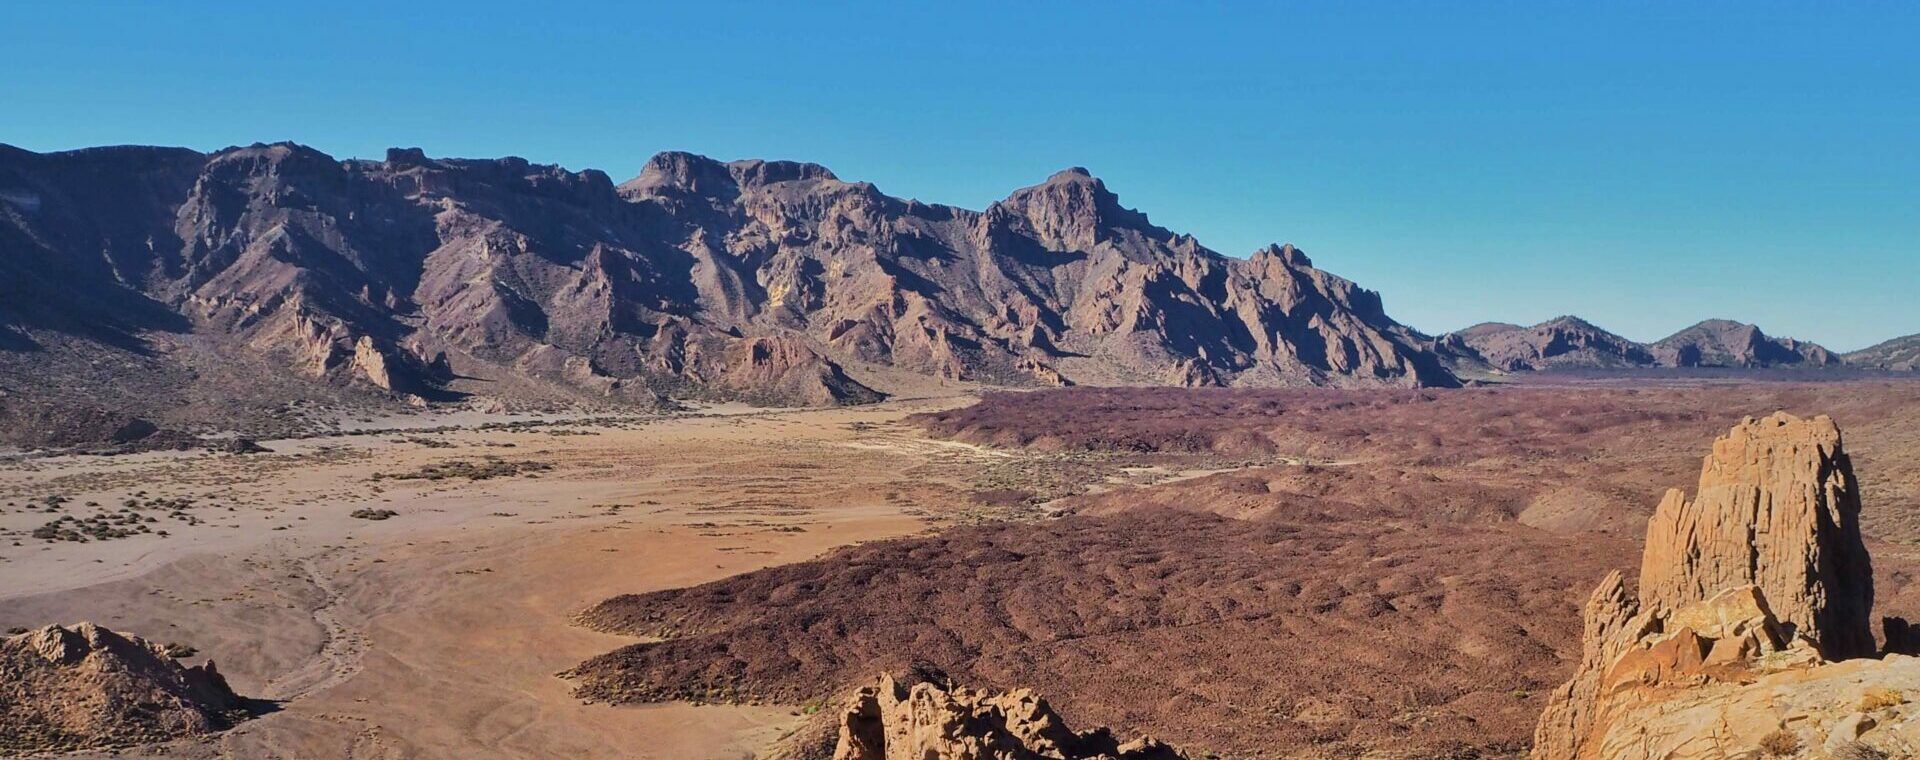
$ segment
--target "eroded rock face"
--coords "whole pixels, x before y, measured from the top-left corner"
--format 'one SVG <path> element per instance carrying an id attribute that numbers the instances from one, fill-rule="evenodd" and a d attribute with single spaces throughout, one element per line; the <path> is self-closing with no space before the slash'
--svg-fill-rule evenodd
<path id="1" fill-rule="evenodd" d="M 1807 421 L 1780 412 L 1767 418 L 1746 420 L 1716 441 L 1703 466 L 1697 493 L 1691 501 L 1679 490 L 1669 490 L 1649 523 L 1641 573 L 1640 598 L 1643 607 L 1665 614 L 1738 585 L 1758 585 L 1775 617 L 1799 636 L 1811 639 L 1829 660 L 1872 655 L 1875 651 L 1870 614 L 1873 598 L 1871 565 L 1859 531 L 1860 492 L 1836 426 L 1825 415 Z"/>
<path id="2" fill-rule="evenodd" d="M 1274 246 L 1242 261 L 1150 223 L 1084 170 L 1063 171 L 980 212 L 899 199 L 811 164 L 755 160 L 722 162 L 686 153 L 660 153 L 631 181 L 617 186 L 603 173 L 532 164 L 522 159 L 455 160 L 397 148 L 382 160 L 338 160 L 305 146 L 282 142 L 214 152 L 125 148 L 41 154 L 0 146 L 0 247 L 24 253 L 0 261 L 0 348 L 68 334 L 114 347 L 138 347 L 155 332 L 190 333 L 221 350 L 278 357 L 320 383 L 422 393 L 460 378 L 509 375 L 598 394 L 645 387 L 739 395 L 741 390 L 677 353 L 699 344 L 713 354 L 755 351 L 753 340 L 799 341 L 813 356 L 788 375 L 757 369 L 752 393 L 840 401 L 865 395 L 830 377 L 863 363 L 955 380 L 1058 385 L 1077 381 L 1254 385 L 1416 386 L 1457 384 L 1419 334 L 1387 317 L 1376 294 L 1318 269 L 1292 246 Z M 822 376 L 849 391 L 819 393 Z M 427 357 L 452 361 L 438 372 Z"/>
<path id="3" fill-rule="evenodd" d="M 234 694 L 212 664 L 187 668 L 174 661 L 162 648 L 137 637 L 126 636 L 87 622 L 68 627 L 49 626 L 0 640 L 0 752 L 48 751 L 154 742 L 216 732 L 244 716 L 242 700 Z"/>
<path id="4" fill-rule="evenodd" d="M 1910 757 L 1920 750 L 1920 723 L 1910 697 L 1920 685 L 1920 660 L 1895 654 L 1877 662 L 1869 618 L 1872 600 L 1870 563 L 1858 530 L 1859 492 L 1837 428 L 1824 416 L 1809 420 L 1778 414 L 1744 421 L 1720 439 L 1706 459 L 1695 499 L 1671 490 L 1650 521 L 1639 591 L 1632 594 L 1618 571 L 1602 582 L 1584 608 L 1583 658 L 1573 677 L 1553 694 L 1538 724 L 1532 757 L 1538 760 L 1617 760 L 1755 757 Z M 1906 645 L 1891 633 L 1905 630 L 1904 623 L 1888 622 L 1889 645 Z"/>
<path id="5" fill-rule="evenodd" d="M 879 393 L 847 376 L 839 366 L 821 356 L 800 340 L 781 337 L 759 337 L 730 342 L 707 368 L 693 376 L 750 397 L 815 405 L 827 405 L 876 401 L 881 397 Z"/>
<path id="6" fill-rule="evenodd" d="M 1104 727 L 1075 733 L 1042 698 L 1027 688 L 1003 692 L 968 689 L 926 680 L 909 685 L 883 675 L 877 685 L 858 690 L 837 716 L 837 737 L 833 760 L 1182 760 L 1182 754 L 1148 737 L 1120 744 Z"/>

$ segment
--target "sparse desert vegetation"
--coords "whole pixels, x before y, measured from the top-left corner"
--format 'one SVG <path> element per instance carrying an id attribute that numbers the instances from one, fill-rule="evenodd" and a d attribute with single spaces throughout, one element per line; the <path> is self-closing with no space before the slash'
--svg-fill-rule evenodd
<path id="1" fill-rule="evenodd" d="M 527 460 L 506 460 L 491 457 L 478 460 L 457 460 L 426 465 L 409 472 L 386 474 L 375 473 L 374 479 L 437 481 L 451 479 L 464 479 L 474 481 L 544 472 L 552 469 L 551 463 Z"/>
<path id="2" fill-rule="evenodd" d="M 382 675 L 355 669 L 368 653 L 396 646 L 421 668 L 440 668 L 441 644 L 365 633 L 373 619 L 441 630 L 449 646 L 474 646 L 486 628 L 446 628 L 473 604 L 536 604 L 493 588 L 538 588 L 546 623 L 507 611 L 548 641 L 583 636 L 524 669 L 524 689 L 551 688 L 564 705 L 665 701 L 701 712 L 714 736 L 744 728 L 721 715 L 806 717 L 881 670 L 930 661 L 960 682 L 998 689 L 1044 681 L 1046 697 L 1072 722 L 1164 738 L 1203 757 L 1285 757 L 1299 749 L 1351 757 L 1391 747 L 1443 756 L 1520 757 L 1541 707 L 1578 655 L 1580 596 L 1606 568 L 1628 566 L 1657 493 L 1697 475 L 1700 447 L 1730 420 L 1775 408 L 1830 408 L 1844 422 L 1867 496 L 1882 610 L 1920 618 L 1908 541 L 1915 434 L 1896 420 L 1920 402 L 1899 383 L 1516 387 L 1459 391 L 1232 391 L 1075 389 L 962 399 L 871 410 L 758 414 L 578 427 L 599 435 L 546 435 L 547 426 L 474 426 L 431 433 L 324 436 L 247 459 L 27 460 L 0 476 L 4 523 L 24 545 L 0 548 L 0 563 L 31 568 L 33 546 L 91 552 L 169 539 L 283 542 L 255 559 L 264 580 L 214 596 L 164 590 L 138 598 L 176 610 L 289 615 L 283 626 L 336 631 L 318 683 L 364 684 L 329 698 L 289 685 L 293 709 L 250 726 L 247 734 L 333 736 L 309 711 L 362 715 L 410 742 L 428 736 L 351 700 L 359 687 L 408 691 L 427 670 Z M 243 684 L 272 683 L 312 656 L 313 638 L 269 668 L 196 630 L 193 647 Z M 89 608 L 94 590 L 23 604 L 0 600 L 0 624 L 45 624 L 38 610 Z M 342 595 L 400 584 L 401 572 L 420 578 L 404 609 L 357 609 Z M 563 633 L 581 611 L 594 629 L 662 639 L 608 652 L 603 633 Z M 418 699 L 422 726 L 448 714 Z M 209 586 L 245 564 L 177 587 Z M 1412 432 L 1395 438 L 1363 431 L 1396 425 Z M 570 683 L 539 687 L 564 669 Z M 53 541 L 30 535 L 52 524 Z"/>

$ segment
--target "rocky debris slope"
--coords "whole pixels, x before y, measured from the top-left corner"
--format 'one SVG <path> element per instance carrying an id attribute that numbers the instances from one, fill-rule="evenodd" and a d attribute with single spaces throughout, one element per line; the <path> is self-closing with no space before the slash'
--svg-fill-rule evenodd
<path id="1" fill-rule="evenodd" d="M 1804 420 L 1784 413 L 1745 421 L 1717 441 L 1703 465 L 1698 493 L 1690 502 L 1679 491 L 1668 492 L 1649 524 L 1638 594 L 1615 571 L 1596 589 L 1585 607 L 1584 657 L 1573 678 L 1555 692 L 1540 719 L 1532 752 L 1537 760 L 1613 760 L 1754 757 L 1913 757 L 1920 745 L 1920 660 L 1897 652 L 1878 660 L 1868 619 L 1873 597 L 1870 561 L 1859 536 L 1859 489 L 1835 425 L 1825 417 Z M 1908 629 L 1902 621 L 1887 620 L 1890 640 L 1903 640 Z"/>
<path id="2" fill-rule="evenodd" d="M 0 752 L 54 751 L 155 742 L 216 732 L 245 716 L 243 704 L 212 665 L 187 667 L 175 662 L 162 647 L 88 623 L 68 627 L 50 626 L 0 639 Z"/>
<path id="3" fill-rule="evenodd" d="M 584 397 L 646 401 L 656 392 L 756 395 L 819 403 L 869 400 L 875 392 L 852 377 L 860 366 L 891 367 L 942 379 L 1049 385 L 1088 381 L 1189 385 L 1453 385 L 1425 337 L 1387 317 L 1378 295 L 1316 268 L 1292 246 L 1274 246 L 1236 260 L 1151 223 L 1081 168 L 1063 171 L 980 212 L 895 198 L 812 164 L 751 160 L 726 163 L 687 153 L 661 153 L 630 182 L 513 159 L 432 159 L 417 149 L 391 149 L 383 160 L 339 160 L 302 145 L 278 142 L 213 152 L 125 146 L 43 154 L 0 146 L 0 355 L 0 369 L 24 376 L 78 340 L 133 356 L 266 357 L 319 385 L 431 400 L 456 392 L 493 392 L 506 379 L 530 380 Z M 205 372 L 186 372 L 182 383 L 211 383 Z M 206 361 L 194 367 L 243 367 L 244 362 Z"/>
<path id="4" fill-rule="evenodd" d="M 1897 371 L 1920 371 L 1920 333 L 1894 339 L 1857 351 L 1843 355 L 1843 361 L 1850 366 Z"/>
<path id="5" fill-rule="evenodd" d="M 0 401 L 0 444 L 25 450 L 98 454 L 113 454 L 155 451 L 205 449 L 230 453 L 257 453 L 267 450 L 247 438 L 205 438 L 184 432 L 161 427 L 148 420 L 133 415 L 85 407 L 41 405 L 31 408 Z"/>
<path id="6" fill-rule="evenodd" d="M 1178 751 L 1149 737 L 1121 742 L 1105 727 L 1074 732 L 1043 698 L 1028 688 L 1002 692 L 961 688 L 936 671 L 915 670 L 902 679 L 883 674 L 876 684 L 858 689 L 837 709 L 822 710 L 809 724 L 782 740 L 767 755 L 778 760 L 1077 760 L 1185 760 Z"/>
<path id="7" fill-rule="evenodd" d="M 1771 368 L 1776 367 L 1827 367 L 1849 363 L 1821 346 L 1791 338 L 1769 336 L 1753 325 L 1719 319 L 1703 321 L 1653 344 L 1638 343 L 1576 317 L 1562 316 L 1530 327 L 1496 322 L 1484 323 L 1438 337 L 1434 347 L 1455 370 L 1516 372 L 1558 369 L 1623 369 L 1669 367 Z"/>

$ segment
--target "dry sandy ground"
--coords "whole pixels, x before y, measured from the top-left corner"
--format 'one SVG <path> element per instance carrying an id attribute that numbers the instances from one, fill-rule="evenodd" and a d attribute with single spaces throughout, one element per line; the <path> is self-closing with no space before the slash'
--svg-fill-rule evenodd
<path id="1" fill-rule="evenodd" d="M 686 586 L 817 555 L 834 546 L 920 531 L 962 518 L 979 468 L 1014 455 L 923 439 L 897 421 L 906 414 L 965 403 L 963 397 L 852 409 L 712 414 L 523 429 L 365 435 L 267 443 L 275 453 L 250 456 L 179 454 L 41 459 L 0 465 L 0 592 L 0 629 L 90 620 L 160 641 L 188 642 L 216 661 L 240 694 L 279 700 L 279 709 L 210 741 L 120 753 L 114 756 L 285 758 L 591 757 L 744 758 L 797 721 L 793 707 L 673 705 L 631 708 L 583 704 L 556 673 L 632 640 L 573 627 L 569 615 L 608 596 Z M 55 517 L 115 512 L 128 499 L 168 534 L 83 542 L 35 540 L 28 532 Z M 551 465 L 552 469 L 475 481 L 378 478 L 486 456 Z M 349 516 L 358 508 L 393 509 L 395 517 L 374 522 Z M 145 506 L 154 498 L 192 499 L 184 509 Z M 56 512 L 44 511 L 49 494 L 70 499 Z"/>

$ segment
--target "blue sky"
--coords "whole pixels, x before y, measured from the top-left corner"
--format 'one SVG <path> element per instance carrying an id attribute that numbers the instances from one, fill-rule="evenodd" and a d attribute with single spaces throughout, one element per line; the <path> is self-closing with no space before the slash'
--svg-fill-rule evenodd
<path id="1" fill-rule="evenodd" d="M 517 156 L 628 177 L 659 149 L 815 161 L 895 195 L 979 208 L 1064 166 L 1084 165 L 1153 220 L 1235 256 L 1275 240 L 1297 243 L 1323 267 L 1383 292 L 1391 315 L 1433 333 L 1488 319 L 1529 323 L 1569 312 L 1646 341 L 1706 317 L 1733 317 L 1845 351 L 1920 328 L 1920 3 L 1429 2 L 1405 3 L 701 3 L 699 7 L 468 2 L 344 3 L 307 9 L 180 0 L 168 3 L 10 2 L 0 29 L 0 141 L 39 151 L 128 142 L 208 148 L 290 138 L 340 156 L 379 156 L 388 145 L 422 146 L 432 155 Z"/>

